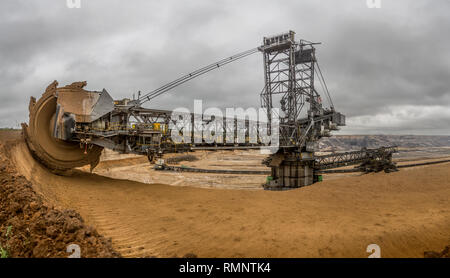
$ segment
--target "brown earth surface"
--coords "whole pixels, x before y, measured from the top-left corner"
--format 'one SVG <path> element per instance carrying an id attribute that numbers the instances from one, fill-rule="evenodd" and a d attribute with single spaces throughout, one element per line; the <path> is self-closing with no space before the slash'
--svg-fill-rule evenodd
<path id="1" fill-rule="evenodd" d="M 9 150 L 15 143 L 11 142 L 4 145 L 0 142 L 0 246 L 2 253 L 2 257 L 67 257 L 72 254 L 66 251 L 70 244 L 77 244 L 80 248 L 80 257 L 120 257 L 120 254 L 113 249 L 111 241 L 98 234 L 97 230 L 90 226 L 86 225 L 82 217 L 75 210 L 61 209 L 57 208 L 45 202 L 40 195 L 36 193 L 31 183 L 18 173 L 8 158 Z"/>
<path id="2" fill-rule="evenodd" d="M 448 246 L 446 246 L 442 252 L 430 251 L 428 251 L 424 252 L 424 257 L 427 258 L 450 258 L 450 245 Z"/>
<path id="3" fill-rule="evenodd" d="M 11 158 L 17 169 L 50 204 L 78 211 L 88 224 L 93 225 L 102 235 L 112 238 L 112 245 L 126 257 L 146 257 L 150 256 L 177 257 L 194 254 L 200 257 L 367 257 L 366 248 L 372 242 L 381 246 L 381 257 L 423 257 L 425 251 L 443 249 L 450 241 L 450 163 L 406 169 L 391 174 L 379 173 L 356 176 L 345 176 L 295 190 L 276 192 L 250 188 L 248 190 L 199 188 L 191 186 L 183 186 L 183 179 L 174 186 L 133 181 L 133 163 L 145 163 L 139 158 L 128 157 L 126 161 L 100 163 L 99 170 L 103 174 L 126 167 L 121 177 L 129 179 L 115 179 L 76 169 L 68 176 L 56 176 L 32 159 L 25 144 L 20 141 L 10 148 Z M 153 171 L 152 175 L 159 175 L 164 173 Z M 245 181 L 253 178 L 240 178 Z"/>

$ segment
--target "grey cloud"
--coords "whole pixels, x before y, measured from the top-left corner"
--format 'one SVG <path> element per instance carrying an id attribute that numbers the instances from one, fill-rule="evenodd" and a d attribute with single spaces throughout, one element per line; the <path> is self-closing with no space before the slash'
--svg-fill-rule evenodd
<path id="1" fill-rule="evenodd" d="M 382 9 L 367 9 L 365 0 L 335 1 L 331 0 L 285 1 L 281 4 L 274 1 L 122 1 L 82 0 L 82 9 L 68 9 L 63 1 L 42 0 L 38 1 L 5 0 L 0 2 L 0 46 L 1 126 L 12 126 L 27 116 L 28 97 L 32 95 L 38 96 L 52 80 L 57 79 L 62 84 L 87 79 L 89 89 L 99 90 L 105 87 L 115 98 L 129 97 L 138 91 L 147 92 L 192 70 L 227 56 L 260 45 L 263 36 L 286 31 L 290 29 L 297 31 L 297 37 L 324 43 L 318 47 L 319 61 L 331 92 L 335 106 L 350 117 L 373 116 L 391 112 L 401 106 L 410 105 L 427 107 L 438 105 L 450 108 L 450 52 L 449 48 L 450 18 L 446 13 L 450 10 L 450 2 L 443 0 L 395 1 L 382 1 Z M 256 55 L 193 80 L 156 99 L 148 107 L 172 109 L 181 106 L 191 107 L 194 98 L 203 100 L 207 106 L 240 107 L 259 106 L 259 94 L 263 86 L 262 55 Z M 398 132 L 428 134 L 431 127 L 441 134 L 449 130 L 448 117 L 444 115 L 433 119 L 417 119 L 395 130 L 388 126 L 356 127 L 343 129 L 353 133 Z"/>

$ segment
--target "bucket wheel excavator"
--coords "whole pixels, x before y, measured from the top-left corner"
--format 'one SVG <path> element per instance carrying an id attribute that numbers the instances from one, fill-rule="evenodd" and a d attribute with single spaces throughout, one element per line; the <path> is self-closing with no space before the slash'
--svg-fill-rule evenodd
<path id="1" fill-rule="evenodd" d="M 261 140 L 250 141 L 250 132 L 255 127 L 250 120 L 244 119 L 242 125 L 233 124 L 240 119 L 215 118 L 217 131 L 222 136 L 219 141 L 212 142 L 198 137 L 190 127 L 209 125 L 213 118 L 189 113 L 188 121 L 179 115 L 174 117 L 172 111 L 146 108 L 141 106 L 146 102 L 192 79 L 225 65 L 259 52 L 263 54 L 265 85 L 260 93 L 261 105 L 265 112 L 265 121 L 258 123 L 258 128 L 268 130 L 278 138 L 276 151 L 262 162 L 272 169 L 264 189 L 281 190 L 309 185 L 320 180 L 320 170 L 360 163 L 369 159 L 376 159 L 382 155 L 387 164 L 392 164 L 391 157 L 396 148 L 386 149 L 381 152 L 364 150 L 360 153 L 341 156 L 330 155 L 323 158 L 315 155 L 318 139 L 331 136 L 331 132 L 345 125 L 345 116 L 335 109 L 317 61 L 315 43 L 304 40 L 295 40 L 293 31 L 264 38 L 261 46 L 231 56 L 194 71 L 143 95 L 139 91 L 137 99 L 114 100 L 105 89 L 101 91 L 89 91 L 84 89 L 86 82 L 78 82 L 62 87 L 55 81 L 49 85 L 39 100 L 31 97 L 29 107 L 29 124 L 22 124 L 24 137 L 31 152 L 35 158 L 52 171 L 61 172 L 89 164 L 92 170 L 98 163 L 103 147 L 122 153 L 130 153 L 147 155 L 150 161 L 166 153 L 207 150 L 260 149 L 267 147 Z M 327 106 L 315 86 L 316 81 L 321 84 L 321 92 L 327 101 Z M 180 142 L 172 140 L 174 132 L 185 139 Z M 272 114 L 274 108 L 279 110 L 278 114 Z M 230 119 L 233 125 L 228 126 Z"/>

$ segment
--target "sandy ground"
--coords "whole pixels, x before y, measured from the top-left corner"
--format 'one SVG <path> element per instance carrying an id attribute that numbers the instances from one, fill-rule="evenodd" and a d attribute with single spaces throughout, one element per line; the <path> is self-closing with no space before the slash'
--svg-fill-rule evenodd
<path id="1" fill-rule="evenodd" d="M 154 165 L 150 165 L 146 157 L 130 155 L 120 155 L 109 150 L 105 150 L 101 158 L 102 162 L 94 169 L 93 173 L 117 179 L 127 179 L 150 184 L 157 183 L 178 186 L 184 186 L 206 188 L 235 189 L 251 189 L 262 190 L 262 185 L 266 179 L 266 175 L 246 175 L 224 174 L 215 174 L 201 173 L 160 171 L 154 170 Z M 176 165 L 207 169 L 255 170 L 268 171 L 267 167 L 261 164 L 262 159 L 267 155 L 262 155 L 257 151 L 221 151 L 217 152 L 205 151 L 190 153 L 194 155 L 200 160 L 194 161 L 183 161 Z M 89 166 L 79 168 L 86 172 L 90 172 Z M 175 154 L 168 154 L 165 158 L 173 156 Z"/>
<path id="2" fill-rule="evenodd" d="M 261 185 L 266 181 L 266 175 L 246 175 L 224 174 L 216 174 L 185 172 L 161 171 L 154 170 L 154 165 L 150 165 L 146 157 L 129 154 L 121 154 L 108 150 L 104 150 L 101 157 L 101 162 L 92 172 L 100 175 L 117 179 L 127 179 L 149 184 L 158 183 L 179 186 L 185 186 L 205 188 L 230 189 L 246 189 L 263 190 Z M 271 170 L 260 162 L 267 156 L 256 150 L 241 151 L 243 150 L 237 150 L 235 151 L 198 151 L 190 154 L 194 155 L 199 159 L 195 161 L 185 161 L 181 162 L 176 166 L 185 166 L 202 169 L 252 170 L 267 171 Z M 402 165 L 443 160 L 450 160 L 449 152 L 450 148 L 431 148 L 430 153 L 423 149 L 412 149 L 394 154 L 394 160 L 398 165 Z M 329 180 L 338 179 L 351 176 L 363 176 L 364 174 L 356 172 L 357 173 L 343 173 L 323 174 L 324 180 Z M 90 172 L 90 167 L 86 166 L 78 169 L 86 172 Z M 174 156 L 178 154 L 167 154 L 164 159 Z M 355 166 L 346 166 L 339 169 L 351 169 Z"/>
<path id="3" fill-rule="evenodd" d="M 128 180 L 140 168 L 139 158 L 129 157 L 125 162 L 130 165 L 119 166 L 117 172 L 113 161 L 98 168 L 118 173 L 115 179 L 78 170 L 69 176 L 57 176 L 50 173 L 31 158 L 24 143 L 17 145 L 12 151 L 14 162 L 17 168 L 50 202 L 77 210 L 89 224 L 93 225 L 104 235 L 112 238 L 114 247 L 125 256 L 134 257 L 154 256 L 173 257 L 193 253 L 200 257 L 367 257 L 366 247 L 374 242 L 380 246 L 382 257 L 423 257 L 426 250 L 440 250 L 450 243 L 450 163 L 409 169 L 389 174 L 381 173 L 338 178 L 295 190 L 276 192 L 257 189 L 252 185 L 246 190 L 189 187 L 192 180 L 174 177 L 177 186 L 158 183 L 159 175 L 171 175 L 151 170 L 147 172 L 148 183 Z M 242 180 L 261 184 L 254 175 Z M 198 182 L 208 185 L 208 177 Z M 137 164 L 130 163 L 134 159 Z"/>

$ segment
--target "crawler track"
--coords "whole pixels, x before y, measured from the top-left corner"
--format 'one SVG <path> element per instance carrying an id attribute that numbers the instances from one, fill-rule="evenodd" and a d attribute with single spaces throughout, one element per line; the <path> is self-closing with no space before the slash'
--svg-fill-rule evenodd
<path id="1" fill-rule="evenodd" d="M 271 173 L 270 171 L 246 170 L 240 170 L 218 169 L 205 169 L 189 167 L 181 166 L 176 166 L 164 165 L 162 169 L 160 169 L 156 168 L 156 169 L 166 171 L 190 172 L 201 173 L 208 173 L 229 174 L 234 174 L 253 175 L 267 175 Z"/>

